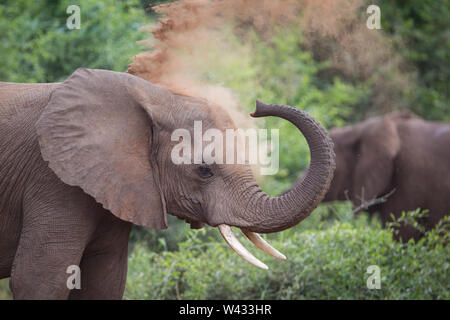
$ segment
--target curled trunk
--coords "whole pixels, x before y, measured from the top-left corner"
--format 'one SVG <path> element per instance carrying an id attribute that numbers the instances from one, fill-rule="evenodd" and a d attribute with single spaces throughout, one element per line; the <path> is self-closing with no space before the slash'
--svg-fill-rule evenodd
<path id="1" fill-rule="evenodd" d="M 249 204 L 242 220 L 251 221 L 251 225 L 244 228 L 247 230 L 262 233 L 270 233 L 284 230 L 297 224 L 308 216 L 318 205 L 328 190 L 335 168 L 335 158 L 332 141 L 323 127 L 311 116 L 299 109 L 290 106 L 267 104 L 257 101 L 256 110 L 251 116 L 255 117 L 276 116 L 287 120 L 294 124 L 304 135 L 310 149 L 311 161 L 306 173 L 296 181 L 289 191 L 278 197 L 271 197 L 265 193 L 255 184 L 250 192 L 252 199 L 243 199 Z"/>

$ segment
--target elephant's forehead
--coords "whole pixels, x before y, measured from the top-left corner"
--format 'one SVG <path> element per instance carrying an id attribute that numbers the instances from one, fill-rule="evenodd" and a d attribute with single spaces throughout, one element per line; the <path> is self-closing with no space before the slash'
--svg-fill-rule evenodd
<path id="1" fill-rule="evenodd" d="M 215 128 L 220 130 L 224 130 L 230 128 L 234 129 L 236 128 L 235 124 L 227 110 L 219 104 L 211 102 L 205 99 L 178 95 L 176 98 L 176 110 L 183 119 L 185 124 L 193 128 L 194 124 L 194 121 L 202 121 L 202 125 L 204 129 Z"/>

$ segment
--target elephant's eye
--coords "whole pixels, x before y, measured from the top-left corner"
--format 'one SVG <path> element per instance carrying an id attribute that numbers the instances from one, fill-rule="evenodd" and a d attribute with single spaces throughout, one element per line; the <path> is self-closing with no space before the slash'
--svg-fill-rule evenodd
<path id="1" fill-rule="evenodd" d="M 198 173 L 201 177 L 208 178 L 213 176 L 214 175 L 210 168 L 209 167 L 205 165 L 202 165 L 198 167 Z"/>

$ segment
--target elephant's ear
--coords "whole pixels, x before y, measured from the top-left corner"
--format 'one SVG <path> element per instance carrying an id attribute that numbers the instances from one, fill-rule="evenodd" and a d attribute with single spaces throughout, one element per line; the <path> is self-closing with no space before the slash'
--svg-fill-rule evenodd
<path id="1" fill-rule="evenodd" d="M 132 223 L 158 229 L 167 228 L 165 201 L 160 188 L 157 168 L 153 160 L 152 147 L 154 141 L 153 120 L 151 115 L 155 109 L 160 108 L 171 99 L 169 91 L 157 87 L 148 82 L 128 74 L 103 70 L 78 69 L 54 91 L 36 126 L 42 155 L 59 178 L 67 184 L 80 187 L 116 216 Z M 145 108 L 132 93 L 135 89 L 147 95 Z"/>
<path id="2" fill-rule="evenodd" d="M 382 118 L 376 119 L 374 123 L 370 123 L 365 126 L 360 128 L 361 133 L 356 163 L 353 180 L 353 200 L 356 205 L 360 205 L 364 201 L 368 201 L 384 194 L 381 194 L 392 190 L 387 190 L 390 185 L 394 171 L 394 161 L 400 147 L 400 140 L 395 122 L 387 116 Z"/>

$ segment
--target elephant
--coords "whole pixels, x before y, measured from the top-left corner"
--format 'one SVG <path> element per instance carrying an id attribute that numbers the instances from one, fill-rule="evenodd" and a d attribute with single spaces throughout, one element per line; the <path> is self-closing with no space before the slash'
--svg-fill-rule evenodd
<path id="1" fill-rule="evenodd" d="M 186 221 L 194 229 L 206 225 L 217 227 L 228 244 L 244 259 L 262 268 L 268 267 L 253 256 L 240 244 L 230 227 L 238 227 L 259 248 L 281 260 L 286 257 L 269 245 L 259 234 L 277 232 L 290 228 L 309 216 L 325 196 L 335 169 L 333 146 L 328 134 L 316 120 L 300 109 L 257 101 L 253 117 L 277 116 L 291 122 L 302 132 L 309 144 L 311 159 L 307 174 L 299 178 L 286 194 L 276 197 L 268 196 L 256 183 L 249 164 L 186 163 L 176 164 L 171 161 L 171 150 L 176 142 L 171 139 L 172 132 L 179 127 L 193 133 L 194 121 L 201 120 L 204 128 L 216 128 L 223 132 L 228 128 L 236 129 L 232 119 L 220 103 L 173 92 L 128 73 L 96 69 L 79 68 L 63 82 L 36 84 L 0 83 L 0 278 L 10 278 L 10 286 L 14 299 L 122 299 L 126 282 L 128 240 L 132 224 L 157 229 L 167 229 L 167 213 Z M 69 289 L 68 277 L 74 265 L 80 269 L 80 287 Z"/>
<path id="2" fill-rule="evenodd" d="M 351 200 L 356 208 L 355 213 L 360 209 L 365 209 L 370 213 L 379 212 L 383 226 L 392 219 L 391 213 L 397 220 L 403 211 L 414 210 L 418 208 L 429 210 L 428 215 L 419 222 L 427 229 L 433 228 L 445 215 L 450 213 L 450 174 L 450 124 L 436 121 L 426 121 L 409 111 L 401 110 L 365 120 L 355 125 L 330 129 L 330 135 L 334 143 L 336 158 L 336 170 L 331 185 L 323 201 Z M 412 238 L 417 240 L 423 235 L 420 231 L 408 224 L 402 223 L 394 234 L 395 239 L 405 242 Z"/>

